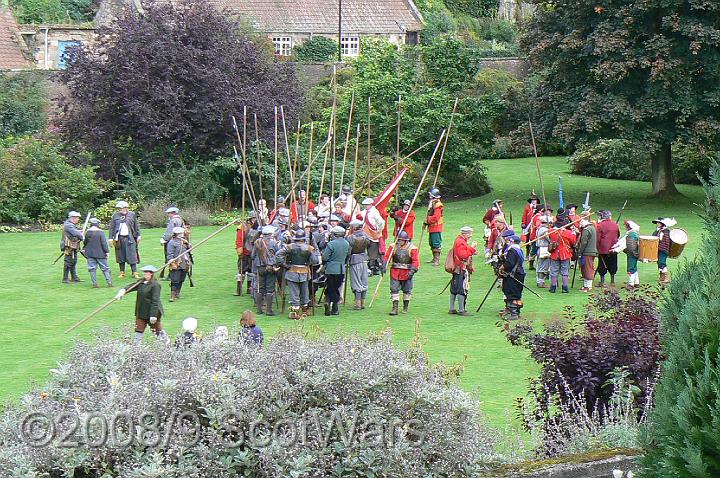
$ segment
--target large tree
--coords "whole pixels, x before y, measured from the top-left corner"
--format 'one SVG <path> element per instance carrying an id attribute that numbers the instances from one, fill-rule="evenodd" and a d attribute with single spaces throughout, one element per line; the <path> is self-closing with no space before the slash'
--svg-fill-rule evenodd
<path id="1" fill-rule="evenodd" d="M 245 32 L 236 21 L 204 1 L 181 0 L 176 2 L 159 2 L 146 5 L 143 15 L 127 12 L 110 27 L 100 29 L 95 43 L 72 54 L 69 68 L 60 75 L 71 94 L 60 123 L 62 130 L 71 139 L 78 139 L 94 151 L 109 152 L 117 144 L 131 144 L 145 151 L 162 148 L 199 155 L 215 154 L 227 150 L 232 133 L 231 115 L 241 118 L 244 105 L 252 113 L 256 113 L 265 131 L 272 131 L 274 105 L 284 105 L 290 122 L 300 114 L 303 99 L 293 65 L 275 61 L 264 41 Z"/>
<path id="2" fill-rule="evenodd" d="M 653 193 L 659 195 L 676 194 L 672 172 L 671 143 L 690 136 L 715 137 L 720 130 L 720 4 L 715 0 L 536 0 L 537 10 L 527 29 L 523 42 L 537 81 L 533 97 L 540 130 L 572 145 L 601 138 L 621 138 L 633 140 L 653 154 L 652 167 Z"/>

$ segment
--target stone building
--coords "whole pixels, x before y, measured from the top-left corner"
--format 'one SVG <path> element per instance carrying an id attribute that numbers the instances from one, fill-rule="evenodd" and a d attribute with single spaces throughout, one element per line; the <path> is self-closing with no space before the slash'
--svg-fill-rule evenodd
<path id="1" fill-rule="evenodd" d="M 96 31 L 93 26 L 73 25 L 20 25 L 20 32 L 31 54 L 37 68 L 54 70 L 65 68 L 65 55 L 69 48 L 83 44 L 92 43 Z"/>
<path id="2" fill-rule="evenodd" d="M 33 67 L 30 57 L 30 53 L 24 43 L 17 24 L 10 10 L 0 9 L 0 71 L 9 71 L 27 69 Z"/>

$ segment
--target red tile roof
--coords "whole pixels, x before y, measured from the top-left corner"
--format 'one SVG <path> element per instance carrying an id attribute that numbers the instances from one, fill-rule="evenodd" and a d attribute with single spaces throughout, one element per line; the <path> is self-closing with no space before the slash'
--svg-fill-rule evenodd
<path id="1" fill-rule="evenodd" d="M 270 33 L 297 33 L 336 34 L 338 27 L 338 0 L 209 0 L 220 9 L 227 9 L 231 12 L 248 19 L 257 30 Z M 402 33 L 406 31 L 418 31 L 422 29 L 422 17 L 411 0 L 342 0 L 342 28 L 345 33 L 385 34 Z"/>
<path id="2" fill-rule="evenodd" d="M 17 24 L 11 12 L 0 8 L 0 70 L 19 69 L 31 68 L 32 64 L 25 56 L 23 52 L 25 48 L 24 44 L 19 32 Z"/>

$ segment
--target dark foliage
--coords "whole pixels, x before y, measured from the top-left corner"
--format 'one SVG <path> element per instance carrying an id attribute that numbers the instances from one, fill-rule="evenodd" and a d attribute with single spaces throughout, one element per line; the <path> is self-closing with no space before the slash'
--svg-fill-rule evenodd
<path id="1" fill-rule="evenodd" d="M 657 310 L 658 295 L 648 289 L 622 297 L 614 289 L 592 297 L 583 315 L 568 309 L 563 320 L 549 324 L 543 332 L 536 331 L 527 323 L 505 328 L 506 336 L 513 345 L 526 347 L 543 370 L 535 387 L 535 392 L 556 395 L 560 403 L 566 403 L 569 398 L 565 383 L 572 394 L 585 397 L 589 414 L 595 409 L 602 410 L 608 406 L 613 390 L 604 386 L 611 378 L 614 370 L 624 368 L 629 372 L 628 379 L 640 388 L 638 399 L 641 406 L 657 370 L 661 354 L 659 331 L 659 314 Z"/>
<path id="2" fill-rule="evenodd" d="M 711 182 L 705 186 L 707 199 L 702 210 L 706 233 L 698 255 L 694 260 L 685 263 L 675 275 L 669 289 L 668 297 L 661 311 L 662 317 L 663 345 L 666 355 L 656 393 L 654 410 L 650 415 L 650 425 L 645 442 L 644 464 L 646 477 L 697 477 L 708 478 L 720 476 L 718 420 L 720 413 L 718 390 L 720 386 L 720 281 L 716 278 L 720 259 L 720 244 L 717 239 L 720 232 L 720 168 L 715 160 L 711 167 Z"/>
<path id="3" fill-rule="evenodd" d="M 168 146 L 174 147 L 175 154 L 216 154 L 227 150 L 232 134 L 231 115 L 241 116 L 244 106 L 258 115 L 262 131 L 273 131 L 273 106 L 284 104 L 289 122 L 297 118 L 302 108 L 302 98 L 293 65 L 275 62 L 261 41 L 242 31 L 240 25 L 206 2 L 184 0 L 177 2 L 149 3 L 143 16 L 127 14 L 119 19 L 115 25 L 98 31 L 98 42 L 90 49 L 77 50 L 71 53 L 70 66 L 60 77 L 71 93 L 60 127 L 67 138 L 80 139 L 90 150 L 112 153 L 117 144 L 132 143 L 134 147 L 149 151 Z"/>
<path id="4" fill-rule="evenodd" d="M 454 12 L 458 12 L 474 16 L 475 17 L 481 17 L 492 16 L 497 13 L 498 5 L 498 0 L 445 0 L 445 3 L 448 9 Z"/>

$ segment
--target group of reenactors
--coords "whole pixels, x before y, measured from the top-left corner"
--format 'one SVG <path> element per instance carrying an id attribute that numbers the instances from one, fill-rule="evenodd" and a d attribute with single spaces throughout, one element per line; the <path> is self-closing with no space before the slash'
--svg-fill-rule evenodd
<path id="1" fill-rule="evenodd" d="M 277 197 L 273 210 L 268 210 L 264 199 L 237 227 L 235 241 L 237 256 L 236 295 L 249 294 L 253 299 L 257 314 L 276 315 L 274 308 L 289 302 L 289 319 L 301 319 L 315 313 L 315 307 L 323 306 L 325 316 L 339 315 L 349 285 L 353 300 L 352 310 L 366 309 L 369 276 L 388 273 L 391 305 L 390 316 L 408 313 L 412 297 L 414 275 L 420 270 L 420 251 L 414 242 L 416 216 L 409 199 L 388 210 L 369 197 L 358 204 L 350 187 L 344 186 L 336 199 L 321 194 L 317 205 L 308 199 L 304 190 L 291 197 Z M 523 212 L 521 229 L 517 234 L 506 217 L 502 200 L 496 199 L 483 217 L 486 263 L 492 266 L 504 295 L 505 306 L 499 314 L 508 320 L 520 318 L 527 270 L 535 270 L 537 287 L 553 293 L 570 291 L 570 275 L 574 266 L 582 276 L 582 292 L 592 291 L 595 275 L 600 275 L 599 286 L 614 285 L 618 267 L 618 252 L 627 253 L 628 288 L 638 286 L 638 226 L 632 221 L 625 221 L 626 234 L 621 238 L 618 224 L 608 210 L 599 210 L 597 222 L 588 208 L 578 213 L 576 205 L 570 204 L 556 212 L 549 206 L 543 205 L 533 191 Z M 97 218 L 91 218 L 80 228 L 81 215 L 73 210 L 64 224 L 61 248 L 64 254 L 63 283 L 80 282 L 76 269 L 78 253 L 86 256 L 93 287 L 98 287 L 97 268 L 101 270 L 108 286 L 113 287 L 108 260 L 112 244 L 120 271 L 119 278 L 125 278 L 127 264 L 136 283 L 117 293 L 118 300 L 129 291 L 137 292 L 136 319 L 136 339 L 140 340 L 148 324 L 160 338 L 166 339 L 161 323 L 163 310 L 160 298 L 161 286 L 154 277 L 159 271 L 161 280 L 165 271 L 149 265 L 138 270 L 141 235 L 138 218 L 125 201 L 119 201 L 109 224 L 109 241 Z M 193 258 L 189 227 L 175 206 L 166 210 L 168 221 L 161 240 L 169 273 L 171 303 L 179 299 L 184 282 L 192 279 Z M 449 314 L 468 316 L 467 302 L 474 257 L 479 251 L 472 227 L 463 226 L 445 259 L 445 269 L 451 276 Z M 444 207 L 439 189 L 433 187 L 428 194 L 428 202 L 422 228 L 427 230 L 432 267 L 441 264 L 444 226 Z M 667 259 L 670 243 L 668 231 L 675 221 L 659 217 L 654 235 L 658 236 L 660 283 L 668 283 Z M 391 220 L 395 222 L 391 239 L 387 231 Z"/>

